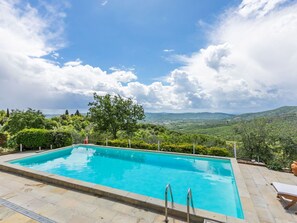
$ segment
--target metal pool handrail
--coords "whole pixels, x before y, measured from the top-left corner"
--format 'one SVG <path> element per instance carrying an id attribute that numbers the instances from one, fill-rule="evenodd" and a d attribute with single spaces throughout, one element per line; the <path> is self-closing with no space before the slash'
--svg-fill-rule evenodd
<path id="1" fill-rule="evenodd" d="M 190 223 L 190 202 L 191 200 L 191 205 L 194 213 L 194 206 L 193 201 L 191 188 L 189 188 L 187 194 L 187 223 Z"/>
<path id="2" fill-rule="evenodd" d="M 168 189 L 170 190 L 170 194 L 171 198 L 172 207 L 174 206 L 174 202 L 172 190 L 170 184 L 167 184 L 165 190 L 165 221 L 164 219 L 165 223 L 168 223 Z"/>

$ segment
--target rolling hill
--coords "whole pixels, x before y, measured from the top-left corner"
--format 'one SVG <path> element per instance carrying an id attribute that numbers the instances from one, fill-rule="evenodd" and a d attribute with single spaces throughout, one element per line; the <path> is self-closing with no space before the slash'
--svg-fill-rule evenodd
<path id="1" fill-rule="evenodd" d="M 297 116 L 297 106 L 285 106 L 276 109 L 260 112 L 250 113 L 246 113 L 238 115 L 223 113 L 212 113 L 208 112 L 196 113 L 146 113 L 145 122 L 152 123 L 158 123 L 183 122 L 199 122 L 206 123 L 209 121 L 211 124 L 215 121 L 221 121 L 225 122 L 227 121 L 250 120 L 255 118 L 266 117 L 264 118 L 284 117 Z"/>
<path id="2" fill-rule="evenodd" d="M 286 106 L 275 109 L 261 112 L 240 114 L 241 115 L 235 115 L 223 113 L 149 113 L 145 115 L 147 115 L 146 122 L 157 124 L 161 124 L 165 126 L 169 129 L 186 133 L 194 133 L 212 135 L 220 137 L 227 139 L 234 139 L 234 134 L 233 127 L 241 121 L 246 121 L 251 120 L 255 118 L 268 118 L 270 121 L 270 126 L 276 131 L 293 131 L 297 132 L 297 106 Z"/>

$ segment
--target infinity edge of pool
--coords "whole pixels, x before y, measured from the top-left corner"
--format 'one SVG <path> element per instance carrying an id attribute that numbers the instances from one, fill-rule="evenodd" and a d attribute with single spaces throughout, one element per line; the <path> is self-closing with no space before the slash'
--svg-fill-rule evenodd
<path id="1" fill-rule="evenodd" d="M 150 209 L 160 212 L 164 212 L 164 200 L 162 200 L 113 188 L 70 178 L 45 172 L 40 171 L 17 165 L 11 164 L 19 160 L 41 156 L 45 154 L 60 151 L 64 151 L 72 149 L 75 146 L 86 146 L 83 144 L 79 144 L 67 147 L 66 147 L 26 156 L 16 159 L 11 159 L 4 162 L 0 163 L 0 170 L 17 174 L 43 181 L 60 186 L 61 186 L 109 198 L 118 200 L 122 202 L 128 203 Z M 192 214 L 191 217 L 200 221 L 203 219 L 210 219 L 222 222 L 246 222 L 247 213 L 251 213 L 254 209 L 247 201 L 250 197 L 243 178 L 240 172 L 236 159 L 232 158 L 207 156 L 188 154 L 177 153 L 136 149 L 111 147 L 99 146 L 105 148 L 109 148 L 129 150 L 144 152 L 170 154 L 191 157 L 200 157 L 221 160 L 226 160 L 230 161 L 233 175 L 239 196 L 241 206 L 245 219 L 236 218 L 217 213 L 195 208 L 196 215 Z M 169 214 L 184 218 L 186 211 L 186 206 L 177 204 L 176 203 L 174 208 L 169 207 Z M 87 146 L 93 146 L 92 144 Z"/>

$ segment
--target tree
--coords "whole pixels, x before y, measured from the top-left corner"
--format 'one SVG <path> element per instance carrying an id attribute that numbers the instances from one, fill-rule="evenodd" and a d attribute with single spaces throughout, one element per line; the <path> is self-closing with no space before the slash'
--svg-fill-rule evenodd
<path id="1" fill-rule="evenodd" d="M 7 116 L 6 118 L 6 114 L 4 110 L 0 110 L 0 125 L 2 125 L 6 122 Z"/>
<path id="2" fill-rule="evenodd" d="M 67 115 L 68 117 L 69 113 L 69 112 L 66 108 L 65 115 Z"/>
<path id="3" fill-rule="evenodd" d="M 261 119 L 255 119 L 250 121 L 246 121 L 242 122 L 236 127 L 235 132 L 241 136 L 241 140 L 243 144 L 243 149 L 250 159 L 253 159 L 258 157 L 265 162 L 266 162 L 271 158 L 272 154 L 272 149 L 269 145 L 268 143 L 270 138 L 269 137 L 269 130 L 267 124 L 267 120 L 263 118 L 259 118 Z"/>
<path id="4" fill-rule="evenodd" d="M 7 107 L 6 116 L 7 117 L 11 116 L 10 115 L 10 112 L 8 108 Z"/>
<path id="5" fill-rule="evenodd" d="M 276 147 L 280 152 L 282 155 L 282 157 L 281 157 L 284 163 L 286 162 L 290 163 L 297 158 L 297 143 L 295 139 L 294 141 L 294 135 L 292 135 L 289 133 L 284 133 L 277 137 L 275 137 L 276 141 Z"/>
<path id="6" fill-rule="evenodd" d="M 141 120 L 145 118 L 143 107 L 140 105 L 136 104 L 129 98 L 125 99 L 119 95 L 112 96 L 108 94 L 104 96 L 100 96 L 95 93 L 94 96 L 94 101 L 89 103 L 89 107 L 90 118 L 93 123 L 94 121 L 94 126 L 95 130 L 111 132 L 114 138 L 117 139 L 117 133 L 119 130 L 123 130 L 130 134 L 135 131 L 137 122 L 139 120 Z"/>
<path id="7" fill-rule="evenodd" d="M 11 134 L 15 134 L 20 131 L 26 128 L 41 128 L 41 129 L 45 128 L 46 122 L 45 116 L 43 115 L 41 111 L 37 110 L 34 110 L 30 108 L 26 111 L 14 110 L 12 111 L 8 120 L 3 127 L 3 129 L 11 133 Z"/>
<path id="8" fill-rule="evenodd" d="M 76 110 L 75 114 L 76 116 L 80 116 L 81 115 L 79 111 L 80 110 Z"/>

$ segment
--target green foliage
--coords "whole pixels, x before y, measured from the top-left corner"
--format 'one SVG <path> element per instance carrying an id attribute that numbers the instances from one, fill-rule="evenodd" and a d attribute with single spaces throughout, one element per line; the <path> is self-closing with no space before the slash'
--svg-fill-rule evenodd
<path id="1" fill-rule="evenodd" d="M 53 141 L 50 143 L 52 144 L 54 148 L 58 148 L 67 146 L 71 145 L 73 141 L 71 133 L 66 131 L 50 131 L 50 133 L 51 137 L 50 137 Z"/>
<path id="2" fill-rule="evenodd" d="M 206 154 L 214 156 L 219 156 L 226 157 L 231 156 L 230 152 L 225 148 L 212 147 L 206 150 L 209 152 Z"/>
<path id="3" fill-rule="evenodd" d="M 25 129 L 21 131 L 16 135 L 16 141 L 18 144 L 22 144 L 24 147 L 25 148 L 30 148 L 35 149 L 39 147 L 39 146 L 43 148 L 49 148 L 50 143 L 53 141 L 53 140 L 49 131 L 44 129 Z"/>
<path id="4" fill-rule="evenodd" d="M 72 144 L 72 138 L 71 133 L 64 131 L 57 131 L 41 129 L 25 129 L 21 131 L 16 135 L 16 143 L 18 144 L 22 144 L 25 150 L 26 149 L 36 149 L 40 147 L 43 148 L 49 148 L 53 144 L 53 148 L 57 148 L 67 146 Z"/>
<path id="5" fill-rule="evenodd" d="M 204 146 L 200 145 L 195 145 L 195 154 L 208 155 L 217 156 L 221 156 L 225 157 L 230 156 L 230 154 L 226 148 L 222 148 L 214 147 L 208 148 Z M 165 151 L 183 153 L 187 153 L 192 154 L 193 152 L 193 145 L 191 144 L 186 143 L 180 144 L 171 144 L 168 143 L 164 144 L 160 144 L 160 150 Z M 137 140 L 136 141 L 132 140 L 131 141 L 131 147 L 133 148 L 151 150 L 156 150 L 158 149 L 158 145 L 154 143 L 152 144 Z M 119 139 L 116 139 L 112 140 L 108 140 L 108 144 L 109 146 L 122 147 L 128 147 L 128 140 Z M 98 141 L 97 144 L 104 145 L 105 145 L 106 141 Z"/>
<path id="6" fill-rule="evenodd" d="M 26 128 L 37 128 L 44 129 L 46 126 L 46 121 L 45 117 L 42 113 L 41 111 L 37 110 L 38 111 L 29 108 L 27 111 L 13 110 L 8 120 L 3 127 L 4 130 L 7 131 L 12 134 L 15 134 L 20 131 Z"/>
<path id="7" fill-rule="evenodd" d="M 80 110 L 76 110 L 75 115 L 77 116 L 81 116 L 80 112 L 78 111 Z"/>
<path id="8" fill-rule="evenodd" d="M 117 137 L 117 133 L 119 130 L 123 130 L 130 134 L 135 131 L 136 125 L 138 120 L 144 119 L 144 111 L 141 105 L 135 104 L 133 103 L 132 99 L 123 99 L 120 95 L 112 96 L 108 94 L 104 96 L 100 96 L 95 93 L 94 96 L 94 102 L 89 103 L 90 108 L 89 109 L 91 121 L 94 123 L 94 127 L 96 131 L 103 131 L 107 132 L 107 131 L 111 132 L 115 140 Z"/>
<path id="9" fill-rule="evenodd" d="M 235 128 L 235 132 L 241 136 L 241 140 L 243 144 L 242 148 L 246 153 L 250 159 L 254 159 L 255 158 L 260 157 L 261 161 L 262 161 L 266 162 L 272 158 L 272 149 L 269 144 L 269 129 L 267 125 L 267 120 L 262 118 L 260 119 L 255 119 L 250 121 L 246 121 L 241 123 Z"/>
<path id="10" fill-rule="evenodd" d="M 286 162 L 286 161 L 279 157 L 277 158 L 276 156 L 275 158 L 268 161 L 267 166 L 270 169 L 278 171 L 282 171 L 284 167 L 285 168 L 288 168 L 290 164 L 291 163 Z"/>
<path id="11" fill-rule="evenodd" d="M 151 124 L 139 124 L 138 129 L 135 133 L 133 137 L 133 139 L 138 140 L 145 141 L 149 143 L 156 143 L 159 141 L 165 144 L 178 144 L 187 143 L 192 145 L 194 143 L 199 145 L 203 145 L 207 147 L 214 147 L 212 146 L 225 147 L 227 143 L 223 140 L 217 137 L 210 136 L 198 134 L 190 134 L 182 133 L 170 130 L 169 130 L 163 126 Z"/>
<path id="12" fill-rule="evenodd" d="M 0 147 L 7 147 L 8 134 L 6 133 L 0 133 Z"/>
<path id="13" fill-rule="evenodd" d="M 4 125 L 4 124 L 7 120 L 6 112 L 4 110 L 0 110 L 0 125 Z"/>
<path id="14" fill-rule="evenodd" d="M 9 137 L 7 141 L 7 147 L 10 148 L 14 149 L 17 148 L 17 145 L 15 136 L 11 136 L 13 137 Z"/>

